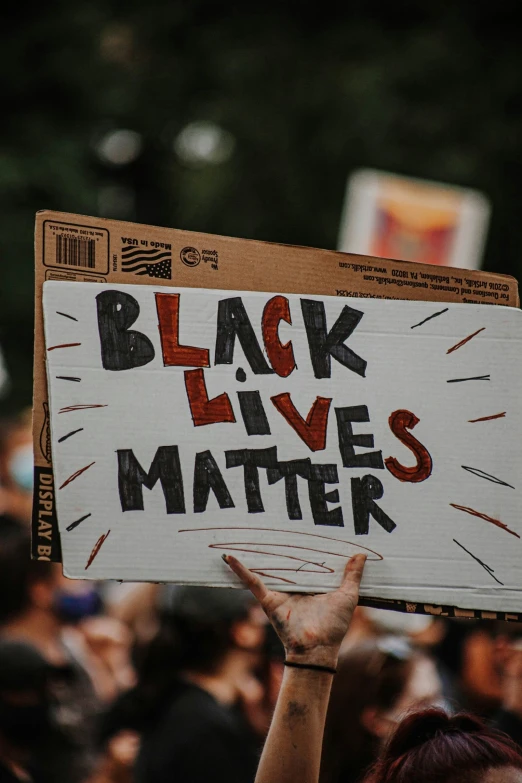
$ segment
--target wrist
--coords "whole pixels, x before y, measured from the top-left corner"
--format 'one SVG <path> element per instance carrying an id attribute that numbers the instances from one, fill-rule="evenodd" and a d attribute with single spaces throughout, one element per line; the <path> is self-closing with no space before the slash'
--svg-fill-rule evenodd
<path id="1" fill-rule="evenodd" d="M 339 649 L 337 646 L 315 646 L 315 647 L 303 650 L 286 649 L 285 659 L 289 662 L 303 664 L 310 664 L 318 666 L 324 666 L 335 669 L 337 665 Z"/>

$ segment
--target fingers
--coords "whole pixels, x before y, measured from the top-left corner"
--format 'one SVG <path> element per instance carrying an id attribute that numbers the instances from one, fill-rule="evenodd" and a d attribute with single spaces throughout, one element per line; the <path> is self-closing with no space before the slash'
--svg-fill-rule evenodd
<path id="1" fill-rule="evenodd" d="M 256 599 L 262 604 L 269 592 L 268 590 L 260 578 L 246 567 L 238 560 L 234 557 L 230 555 L 222 555 L 222 558 L 226 564 L 230 567 L 239 578 L 246 588 L 249 589 Z"/>
<path id="2" fill-rule="evenodd" d="M 360 585 L 367 556 L 364 554 L 357 554 L 350 558 L 345 568 L 343 579 L 340 589 L 342 591 L 352 591 L 355 586 L 358 589 Z"/>

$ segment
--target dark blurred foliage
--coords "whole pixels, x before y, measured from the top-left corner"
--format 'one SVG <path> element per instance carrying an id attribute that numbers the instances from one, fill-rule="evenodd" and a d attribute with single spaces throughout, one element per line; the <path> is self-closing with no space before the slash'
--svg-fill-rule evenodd
<path id="1" fill-rule="evenodd" d="M 0 69 L 2 104 L 0 163 L 1 342 L 13 380 L 9 404 L 15 408 L 30 401 L 32 346 L 32 244 L 34 213 L 43 208 L 108 216 L 194 230 L 331 248 L 335 247 L 346 178 L 352 170 L 365 166 L 479 188 L 491 199 L 493 211 L 485 261 L 486 269 L 518 275 L 522 228 L 519 214 L 522 173 L 522 56 L 518 3 L 499 0 L 494 3 L 353 0 L 349 3 L 245 2 L 216 3 L 209 0 L 74 0 L 52 0 L 48 3 L 13 5 L 1 28 Z M 184 127 L 198 120 L 217 124 L 235 139 L 233 153 L 220 163 L 185 161 L 173 144 Z M 102 139 L 119 127 L 141 134 L 141 153 L 125 166 L 104 162 L 98 151 Z"/>

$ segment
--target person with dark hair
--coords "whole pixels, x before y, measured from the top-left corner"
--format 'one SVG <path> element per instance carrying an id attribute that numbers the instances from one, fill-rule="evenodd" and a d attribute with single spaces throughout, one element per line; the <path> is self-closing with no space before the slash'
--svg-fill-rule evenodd
<path id="1" fill-rule="evenodd" d="M 375 759 L 383 744 L 395 728 L 401 717 L 412 710 L 434 705 L 441 702 L 441 684 L 434 661 L 427 655 L 413 648 L 404 638 L 389 636 L 362 641 L 340 652 L 328 708 L 321 766 L 321 783 L 357 783 Z"/>
<path id="2" fill-rule="evenodd" d="M 365 779 L 365 783 L 410 783 L 421 780 L 425 783 L 520 783 L 522 779 L 522 755 L 519 748 L 507 737 L 487 727 L 479 718 L 463 713 L 450 717 L 443 710 L 428 709 L 405 717 L 391 737 L 381 756 Z"/>
<path id="3" fill-rule="evenodd" d="M 83 636 L 65 624 L 60 609 L 60 588 L 63 578 L 57 565 L 49 562 L 30 560 L 30 534 L 19 524 L 11 522 L 0 527 L 0 640 L 21 643 L 32 646 L 52 669 L 51 689 L 55 700 L 56 721 L 73 749 L 68 756 L 67 783 L 84 780 L 94 767 L 98 754 L 96 743 L 96 724 L 103 705 L 103 689 L 97 690 L 96 675 L 102 669 L 83 641 Z"/>
<path id="4" fill-rule="evenodd" d="M 49 668 L 42 656 L 30 646 L 19 643 L 0 640 L 0 783 L 16 783 L 20 781 L 29 780 L 39 783 L 45 779 L 44 775 L 36 768 L 38 751 L 47 737 L 51 722 L 48 682 Z"/>
<path id="5" fill-rule="evenodd" d="M 56 671 L 32 645 L 0 638 L 0 783 L 54 783 L 84 779 L 77 775 L 78 767 L 76 761 L 77 749 L 75 745 L 58 724 L 56 717 L 56 702 L 53 686 Z"/>
<path id="6" fill-rule="evenodd" d="M 165 783 L 177 779 L 186 783 L 205 783 L 209 780 L 219 783 L 253 783 L 259 755 L 259 739 L 245 718 L 241 703 L 261 687 L 254 675 L 261 658 L 266 636 L 266 618 L 247 591 L 186 586 L 171 589 L 171 604 L 164 610 L 159 633 L 145 648 L 138 663 L 138 684 L 132 692 L 124 696 L 108 717 L 106 734 L 123 727 L 141 731 L 141 746 L 135 770 L 136 783 Z"/>
<path id="7" fill-rule="evenodd" d="M 9 517 L 2 521 L 0 528 L 0 628 L 23 615 L 31 606 L 33 590 L 39 591 L 38 585 L 50 585 L 55 577 L 55 567 L 52 563 L 44 561 L 31 561 L 30 556 L 30 547 L 29 534 L 13 518 Z"/>
<path id="8" fill-rule="evenodd" d="M 324 729 L 332 682 L 337 670 L 339 650 L 348 628 L 356 605 L 366 557 L 358 554 L 348 561 L 341 586 L 333 592 L 322 595 L 292 595 L 269 590 L 258 576 L 250 571 L 235 558 L 227 555 L 223 559 L 258 600 L 279 635 L 286 652 L 286 668 L 273 719 L 255 779 L 256 783 L 318 783 Z M 478 719 L 460 716 L 450 718 L 443 711 L 430 709 L 409 716 L 400 723 L 388 742 L 380 759 L 364 783 L 510 783 L 522 783 L 522 753 L 510 739 L 483 725 Z"/>

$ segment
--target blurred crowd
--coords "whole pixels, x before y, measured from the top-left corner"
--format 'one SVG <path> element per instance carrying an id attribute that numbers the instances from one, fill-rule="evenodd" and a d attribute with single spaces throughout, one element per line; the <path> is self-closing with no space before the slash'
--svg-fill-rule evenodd
<path id="1" fill-rule="evenodd" d="M 30 560 L 30 528 L 33 462 L 29 412 L 0 423 L 0 781 L 31 781 L 35 783 L 164 783 L 168 781 L 252 783 L 282 678 L 283 648 L 260 608 L 246 591 L 147 584 L 100 583 L 65 579 L 58 564 Z M 343 644 L 328 711 L 320 783 L 357 783 L 403 715 L 412 709 L 438 705 L 452 713 L 466 708 L 522 743 L 522 626 L 494 621 L 453 620 L 359 607 Z"/>

